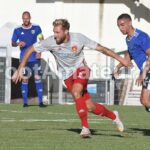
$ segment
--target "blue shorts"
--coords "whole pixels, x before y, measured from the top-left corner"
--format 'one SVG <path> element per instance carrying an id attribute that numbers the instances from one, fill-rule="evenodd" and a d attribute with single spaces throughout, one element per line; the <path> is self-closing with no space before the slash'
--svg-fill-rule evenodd
<path id="1" fill-rule="evenodd" d="M 23 70 L 23 76 L 31 77 L 33 74 L 34 76 L 37 75 L 41 76 L 42 75 L 41 64 L 41 63 L 38 59 L 37 61 L 31 62 L 27 62 L 27 63 L 24 69 Z"/>

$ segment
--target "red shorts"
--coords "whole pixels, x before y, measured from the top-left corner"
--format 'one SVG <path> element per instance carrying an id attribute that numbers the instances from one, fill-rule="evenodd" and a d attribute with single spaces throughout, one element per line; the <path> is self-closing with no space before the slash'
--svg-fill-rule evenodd
<path id="1" fill-rule="evenodd" d="M 83 85 L 83 92 L 86 92 L 87 94 L 87 84 L 89 79 L 90 73 L 90 69 L 86 66 L 82 67 L 81 67 L 77 69 L 73 75 L 68 78 L 69 79 L 64 80 L 66 87 L 67 85 L 67 89 L 70 93 L 72 91 L 72 87 L 74 83 L 79 83 Z"/>

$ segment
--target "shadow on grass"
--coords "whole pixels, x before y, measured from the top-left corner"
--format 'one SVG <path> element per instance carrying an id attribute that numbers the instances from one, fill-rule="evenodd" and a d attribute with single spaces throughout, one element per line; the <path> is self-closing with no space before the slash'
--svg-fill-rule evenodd
<path id="1" fill-rule="evenodd" d="M 140 132 L 145 136 L 150 136 L 150 129 L 146 129 L 136 128 L 128 128 L 131 130 L 135 132 Z"/>
<path id="2" fill-rule="evenodd" d="M 69 131 L 74 132 L 80 134 L 81 130 L 82 129 L 76 129 L 78 128 L 74 129 L 67 129 L 67 131 Z M 96 131 L 97 130 L 91 129 L 90 130 L 93 135 Z"/>
<path id="3" fill-rule="evenodd" d="M 39 131 L 40 130 L 40 131 L 45 129 L 40 128 L 40 129 L 36 129 L 32 128 L 30 129 L 22 129 L 25 131 Z"/>
<path id="4" fill-rule="evenodd" d="M 90 129 L 92 135 L 97 136 L 110 136 L 122 138 L 125 136 L 122 134 L 116 134 L 102 133 L 98 133 L 98 131 L 94 129 Z M 78 128 L 74 129 L 67 129 L 67 131 L 75 132 L 76 133 L 80 134 L 81 130 L 82 129 L 76 129 Z M 106 131 L 107 133 L 107 130 Z M 103 132 L 103 131 L 102 130 L 102 132 Z"/>
<path id="5" fill-rule="evenodd" d="M 24 107 L 22 108 L 34 107 L 44 108 L 50 106 L 48 105 L 44 105 L 41 107 L 37 104 L 29 104 L 28 107 Z"/>

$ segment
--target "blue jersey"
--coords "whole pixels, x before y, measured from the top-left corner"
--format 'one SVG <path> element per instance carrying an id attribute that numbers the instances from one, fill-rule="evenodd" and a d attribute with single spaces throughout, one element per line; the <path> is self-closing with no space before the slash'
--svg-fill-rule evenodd
<path id="1" fill-rule="evenodd" d="M 20 61 L 21 61 L 23 57 L 26 50 L 35 43 L 37 42 L 37 36 L 42 33 L 42 31 L 40 27 L 41 26 L 35 25 L 31 24 L 33 25 L 29 28 L 25 28 L 22 26 L 15 28 L 13 34 L 12 38 L 12 42 L 22 41 L 25 42 L 25 47 L 20 48 L 21 52 L 20 53 Z M 34 51 L 29 58 L 28 61 L 28 62 L 32 62 L 37 60 L 36 58 L 36 54 Z"/>
<path id="2" fill-rule="evenodd" d="M 141 71 L 142 71 L 144 66 L 143 65 L 147 58 L 146 50 L 150 48 L 150 37 L 144 32 L 138 29 L 136 29 L 134 35 L 129 39 L 130 38 L 126 38 L 126 42 L 128 47 L 128 51 L 131 57 L 135 62 L 140 70 Z"/>

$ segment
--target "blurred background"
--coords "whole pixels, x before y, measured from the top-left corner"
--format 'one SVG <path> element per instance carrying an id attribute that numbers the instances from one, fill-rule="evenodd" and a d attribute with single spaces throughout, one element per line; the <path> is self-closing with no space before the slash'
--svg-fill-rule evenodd
<path id="1" fill-rule="evenodd" d="M 16 68 L 20 62 L 18 60 L 20 51 L 19 48 L 11 48 L 11 38 L 14 28 L 22 24 L 22 12 L 27 11 L 31 12 L 31 22 L 40 25 L 42 29 L 45 38 L 54 33 L 53 32 L 52 22 L 57 18 L 67 18 L 71 25 L 70 32 L 79 32 L 83 34 L 118 53 L 119 55 L 123 55 L 127 49 L 125 41 L 125 36 L 122 35 L 118 29 L 116 21 L 118 16 L 123 13 L 129 13 L 133 20 L 133 24 L 135 28 L 138 28 L 150 34 L 149 26 L 150 26 L 150 0 L 92 0 L 33 0 L 24 1 L 12 0 L 14 1 L 6 0 L 1 0 L 0 11 L 0 19 L 1 17 L 0 25 L 0 103 L 18 103 L 22 102 L 20 88 L 20 84 L 15 85 L 15 84 L 11 82 L 11 75 L 13 71 L 12 67 Z M 114 67 L 118 62 L 96 51 L 85 48 L 84 53 L 87 62 L 92 71 L 88 86 L 88 90 L 91 94 L 94 101 L 95 101 L 109 105 L 117 104 L 118 105 L 141 105 L 139 100 L 141 88 L 134 85 L 135 80 L 138 75 L 138 71 L 135 65 L 132 69 L 123 69 L 119 78 L 113 81 L 110 74 L 111 74 Z M 43 78 L 44 86 L 44 95 L 43 99 L 49 104 L 54 103 L 66 104 L 74 102 L 71 96 L 66 90 L 63 81 L 59 79 L 55 61 L 51 53 L 45 51 L 42 55 L 42 68 L 45 73 Z M 36 94 L 33 79 L 32 77 L 31 80 L 29 89 L 30 103 L 36 103 Z"/>

